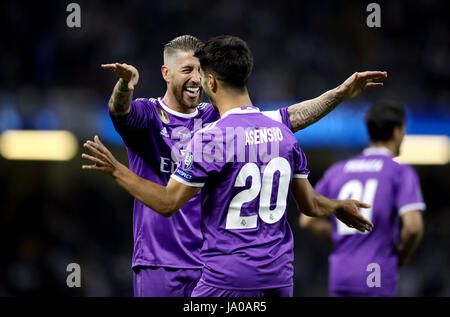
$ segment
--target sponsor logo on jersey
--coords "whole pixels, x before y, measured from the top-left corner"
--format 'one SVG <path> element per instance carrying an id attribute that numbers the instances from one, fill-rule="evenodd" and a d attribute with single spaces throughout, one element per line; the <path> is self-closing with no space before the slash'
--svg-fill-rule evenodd
<path id="1" fill-rule="evenodd" d="M 192 174 L 188 172 L 183 170 L 182 168 L 178 167 L 177 167 L 174 173 L 175 174 L 179 176 L 188 181 L 190 181 L 191 180 L 193 176 Z"/>

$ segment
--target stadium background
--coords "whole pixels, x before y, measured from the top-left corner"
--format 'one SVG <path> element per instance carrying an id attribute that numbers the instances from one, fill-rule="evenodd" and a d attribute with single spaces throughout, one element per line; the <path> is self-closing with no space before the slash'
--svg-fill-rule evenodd
<path id="1" fill-rule="evenodd" d="M 221 34 L 237 35 L 249 42 L 256 64 L 249 84 L 254 103 L 265 109 L 273 109 L 316 96 L 336 86 L 356 70 L 387 70 L 389 75 L 384 88 L 365 92 L 354 100 L 343 104 L 323 121 L 296 134 L 307 155 L 311 172 L 310 180 L 313 185 L 331 164 L 359 152 L 367 140 L 362 118 L 370 102 L 382 98 L 392 98 L 403 101 L 408 108 L 409 134 L 450 134 L 450 78 L 448 4 L 444 1 L 377 1 L 381 6 L 381 28 L 367 28 L 366 23 L 368 1 L 257 1 L 155 0 L 151 1 L 76 1 L 81 7 L 81 28 L 67 28 L 66 23 L 68 1 L 45 1 L 41 2 L 5 1 L 0 2 L 0 27 L 3 32 L 0 50 L 0 132 L 13 129 L 50 130 L 69 130 L 76 136 L 78 143 L 76 155 L 70 160 L 61 162 L 0 159 L 0 296 L 23 295 L 132 296 L 132 273 L 130 268 L 132 248 L 132 198 L 106 176 L 81 171 L 81 143 L 98 132 L 122 162 L 127 162 L 126 152 L 106 113 L 108 99 L 117 78 L 101 68 L 99 64 L 117 61 L 135 65 L 140 71 L 140 81 L 134 97 L 157 97 L 163 94 L 165 86 L 160 73 L 163 43 L 181 34 L 192 34 L 202 39 Z M 444 165 L 416 165 L 428 209 L 424 215 L 426 227 L 424 238 L 410 264 L 400 271 L 399 296 L 450 296 L 450 202 L 450 168 L 448 163 Z M 290 205 L 289 217 L 295 237 L 295 296 L 327 296 L 327 255 L 331 246 L 297 227 L 297 211 Z M 71 289 L 66 286 L 66 266 L 72 261 L 81 265 L 82 287 Z"/>

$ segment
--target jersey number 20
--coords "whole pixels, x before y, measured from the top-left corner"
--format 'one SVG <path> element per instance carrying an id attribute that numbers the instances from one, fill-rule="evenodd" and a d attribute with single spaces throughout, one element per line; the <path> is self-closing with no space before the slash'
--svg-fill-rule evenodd
<path id="1" fill-rule="evenodd" d="M 259 217 L 266 223 L 272 224 L 280 220 L 285 212 L 287 202 L 287 198 L 291 177 L 291 168 L 289 163 L 285 158 L 277 157 L 269 161 L 265 168 L 261 180 L 261 173 L 259 167 L 254 163 L 246 163 L 240 170 L 235 180 L 234 187 L 241 187 L 246 185 L 246 180 L 250 175 L 252 179 L 250 188 L 239 192 L 231 201 L 228 210 L 225 229 L 249 229 L 257 227 L 258 215 L 240 216 L 242 204 L 252 201 L 260 195 L 260 201 L 258 211 Z M 273 186 L 274 175 L 276 171 L 280 172 L 277 197 L 275 207 L 272 211 L 270 208 L 270 203 Z"/>

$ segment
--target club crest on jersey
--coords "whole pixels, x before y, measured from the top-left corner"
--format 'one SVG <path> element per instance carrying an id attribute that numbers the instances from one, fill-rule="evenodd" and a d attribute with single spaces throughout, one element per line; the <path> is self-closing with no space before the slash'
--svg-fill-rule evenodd
<path id="1" fill-rule="evenodd" d="M 186 170 L 190 169 L 192 165 L 193 161 L 193 153 L 192 151 L 188 151 L 185 156 L 183 165 L 183 169 Z"/>
<path id="2" fill-rule="evenodd" d="M 167 113 L 163 110 L 160 108 L 157 109 L 160 119 L 166 124 L 170 122 L 170 120 Z"/>

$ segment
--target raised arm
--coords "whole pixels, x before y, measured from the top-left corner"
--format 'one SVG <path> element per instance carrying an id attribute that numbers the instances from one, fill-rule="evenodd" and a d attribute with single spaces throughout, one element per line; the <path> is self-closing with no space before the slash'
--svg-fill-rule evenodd
<path id="1" fill-rule="evenodd" d="M 367 88 L 372 87 L 379 87 L 383 86 L 382 80 L 384 80 L 387 76 L 387 72 L 375 71 L 368 71 L 364 72 L 357 72 L 352 75 L 339 86 L 324 93 L 319 97 L 288 106 L 288 112 L 293 132 L 303 129 L 318 121 L 332 111 L 341 103 L 344 101 L 355 97 Z"/>
<path id="2" fill-rule="evenodd" d="M 112 176 L 117 183 L 137 199 L 158 213 L 166 217 L 170 217 L 177 211 L 200 190 L 200 188 L 188 186 L 174 180 L 170 179 L 166 187 L 139 177 L 125 166 L 116 160 L 110 151 L 105 147 L 96 135 L 93 141 L 87 141 L 84 145 L 94 156 L 83 153 L 82 157 L 89 160 L 95 164 L 91 165 L 83 165 L 82 168 L 86 170 L 96 170 Z"/>
<path id="3" fill-rule="evenodd" d="M 424 229 L 422 214 L 419 210 L 412 210 L 405 213 L 401 216 L 402 224 L 402 228 L 400 234 L 400 244 L 397 249 L 398 249 L 399 259 L 399 266 L 402 266 L 409 262 L 409 260 L 421 240 L 423 235 Z"/>
<path id="4" fill-rule="evenodd" d="M 361 215 L 357 208 L 369 208 L 369 205 L 358 201 L 349 199 L 343 200 L 338 200 L 330 199 L 315 192 L 307 179 L 301 178 L 294 178 L 292 185 L 292 193 L 295 200 L 300 211 L 308 216 L 315 217 L 325 217 L 333 214 L 340 220 L 348 226 L 356 229 L 362 232 L 372 230 L 373 224 Z"/>
<path id="5" fill-rule="evenodd" d="M 138 83 L 139 77 L 138 70 L 134 66 L 126 64 L 114 63 L 112 64 L 102 64 L 101 67 L 105 69 L 110 69 L 120 78 L 114 87 L 112 95 L 109 102 L 109 107 L 112 112 L 117 115 L 125 115 L 129 113 L 133 94 L 134 86 Z"/>

